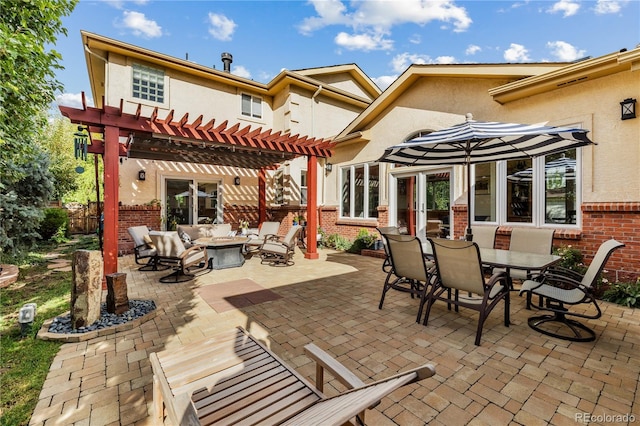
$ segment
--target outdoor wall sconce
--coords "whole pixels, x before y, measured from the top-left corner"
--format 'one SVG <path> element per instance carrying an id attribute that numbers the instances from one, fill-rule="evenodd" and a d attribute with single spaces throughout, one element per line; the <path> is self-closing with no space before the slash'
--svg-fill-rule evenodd
<path id="1" fill-rule="evenodd" d="M 236 185 L 240 185 L 240 177 L 236 176 L 234 179 L 234 184 Z"/>
<path id="2" fill-rule="evenodd" d="M 326 163 L 325 168 L 325 169 L 327 172 L 331 172 L 332 170 L 332 165 L 333 167 L 332 163 Z"/>
<path id="3" fill-rule="evenodd" d="M 621 109 L 621 120 L 624 120 L 636 118 L 636 109 L 635 107 L 636 103 L 636 99 L 628 98 L 621 102 L 620 101 Z"/>
<path id="4" fill-rule="evenodd" d="M 147 180 L 146 179 L 146 174 L 145 170 L 140 170 L 138 173 L 138 180 L 143 181 Z"/>

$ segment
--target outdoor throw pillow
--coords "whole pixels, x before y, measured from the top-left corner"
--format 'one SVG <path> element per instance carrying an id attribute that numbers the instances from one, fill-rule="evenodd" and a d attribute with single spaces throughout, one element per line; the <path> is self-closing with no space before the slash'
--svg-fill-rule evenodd
<path id="1" fill-rule="evenodd" d="M 192 242 L 191 237 L 185 232 L 181 232 L 181 233 L 180 237 L 185 246 L 185 248 L 188 248 L 193 245 Z"/>

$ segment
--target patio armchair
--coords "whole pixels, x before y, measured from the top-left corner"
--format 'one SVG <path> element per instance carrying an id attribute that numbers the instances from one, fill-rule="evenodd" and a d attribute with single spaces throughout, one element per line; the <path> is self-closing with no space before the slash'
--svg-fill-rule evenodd
<path id="1" fill-rule="evenodd" d="M 410 293 L 412 298 L 417 297 L 422 299 L 431 280 L 434 264 L 432 261 L 426 260 L 420 239 L 414 236 L 408 235 L 404 235 L 382 234 L 387 241 L 391 266 L 384 283 L 378 309 L 382 309 L 386 294 L 391 289 Z M 423 305 L 421 303 L 416 321 L 420 320 Z"/>
<path id="2" fill-rule="evenodd" d="M 204 269 L 208 264 L 208 257 L 206 245 L 194 245 L 186 249 L 184 244 L 177 232 L 167 232 L 165 233 L 151 234 L 150 238 L 157 251 L 157 261 L 173 265 L 175 272 L 163 277 L 158 281 L 165 283 L 171 282 L 175 283 L 188 281 L 196 277 L 190 272 L 190 268 L 197 266 Z"/>
<path id="3" fill-rule="evenodd" d="M 134 251 L 135 263 L 142 266 L 138 269 L 141 271 L 145 271 L 158 270 L 157 251 L 150 238 L 148 226 L 137 226 L 129 227 L 127 230 L 134 242 Z M 147 259 L 146 263 L 141 260 Z"/>
<path id="4" fill-rule="evenodd" d="M 511 233 L 509 250 L 514 251 L 543 254 L 552 254 L 554 229 L 528 228 L 513 228 Z M 510 270 L 510 278 L 523 281 L 531 278 L 533 273 L 538 273 L 541 271 L 523 270 L 514 269 Z M 499 272 L 504 271 L 504 269 L 496 268 L 493 272 Z"/>
<path id="5" fill-rule="evenodd" d="M 292 226 L 284 237 L 272 237 L 266 239 L 259 249 L 259 254 L 262 264 L 266 262 L 272 265 L 290 266 L 294 264 L 293 257 L 297 245 L 298 237 L 303 227 L 299 225 Z"/>
<path id="6" fill-rule="evenodd" d="M 264 244 L 266 239 L 270 239 L 274 237 L 277 237 L 280 225 L 280 222 L 263 222 L 259 228 L 258 233 L 250 233 L 246 235 L 249 239 L 245 244 L 247 251 L 254 251 L 259 249 Z"/>
<path id="7" fill-rule="evenodd" d="M 497 306 L 499 302 L 504 301 L 504 326 L 510 326 L 509 311 L 510 304 L 508 278 L 505 272 L 495 273 L 489 280 L 485 281 L 478 245 L 474 242 L 458 240 L 430 239 L 436 266 L 436 277 L 430 291 L 425 297 L 421 304 L 427 303 L 426 311 L 423 323 L 426 327 L 433 304 L 438 300 L 445 301 L 450 309 L 451 304 L 455 305 L 457 311 L 460 306 L 479 311 L 479 316 L 475 340 L 475 345 L 480 345 L 484 322 L 492 310 Z M 473 295 L 471 296 L 460 296 L 461 292 Z"/>
<path id="8" fill-rule="evenodd" d="M 396 226 L 389 226 L 387 227 L 376 227 L 377 231 L 380 233 L 383 244 L 384 254 L 385 252 L 385 258 L 383 262 L 382 270 L 387 273 L 391 270 L 391 264 L 388 247 L 387 246 L 387 242 L 385 236 L 387 234 L 396 235 L 400 235 L 399 228 Z"/>
<path id="9" fill-rule="evenodd" d="M 532 295 L 539 295 L 541 300 L 539 304 L 533 306 L 540 310 L 548 311 L 550 314 L 535 316 L 528 319 L 528 323 L 531 328 L 543 334 L 566 340 L 583 342 L 595 340 L 595 332 L 584 324 L 568 317 L 591 319 L 601 318 L 601 311 L 594 295 L 594 286 L 611 254 L 617 249 L 624 247 L 623 243 L 611 239 L 601 244 L 585 274 L 581 275 L 572 270 L 556 266 L 552 266 L 533 279 L 524 281 L 519 294 L 526 294 L 527 300 L 527 306 L 531 306 Z M 592 304 L 597 312 L 591 314 L 569 310 L 568 305 Z"/>

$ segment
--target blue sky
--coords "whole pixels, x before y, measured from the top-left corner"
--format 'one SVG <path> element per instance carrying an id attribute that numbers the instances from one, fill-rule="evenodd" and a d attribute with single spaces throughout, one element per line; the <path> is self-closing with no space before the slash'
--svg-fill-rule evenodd
<path id="1" fill-rule="evenodd" d="M 308 1 L 288 0 L 275 1 L 81 0 L 72 14 L 63 21 L 69 35 L 59 37 L 55 49 L 62 54 L 64 70 L 58 72 L 58 78 L 65 86 L 65 91 L 57 97 L 59 103 L 78 107 L 81 91 L 91 96 L 80 31 L 85 30 L 179 58 L 187 58 L 201 65 L 222 68 L 220 53 L 229 51 L 233 56 L 232 73 L 264 83 L 268 82 L 283 69 L 291 70 L 351 63 L 355 63 L 383 90 L 412 63 L 482 63 L 571 61 L 589 56 L 596 57 L 626 48 L 631 49 L 640 43 L 640 0 L 459 1 L 447 0 L 411 0 L 361 1 L 315 0 Z"/>

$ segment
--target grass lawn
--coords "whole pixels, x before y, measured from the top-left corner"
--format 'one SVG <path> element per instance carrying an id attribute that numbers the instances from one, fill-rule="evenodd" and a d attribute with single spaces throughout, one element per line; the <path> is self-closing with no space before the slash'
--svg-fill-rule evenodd
<path id="1" fill-rule="evenodd" d="M 71 272 L 55 272 L 48 269 L 45 254 L 55 249 L 63 254 L 60 258 L 70 259 L 74 251 L 79 249 L 98 250 L 97 237 L 84 236 L 60 247 L 45 242 L 19 263 L 20 274 L 17 282 L 0 290 L 0 390 L 0 425 L 27 425 L 34 409 L 38 401 L 38 397 L 52 362 L 62 343 L 38 340 L 34 337 L 44 321 L 67 312 L 70 308 Z M 23 337 L 17 320 L 19 310 L 26 303 L 36 303 L 37 307 L 35 321 L 30 331 Z M 5 256 L 2 263 L 13 262 Z"/>

